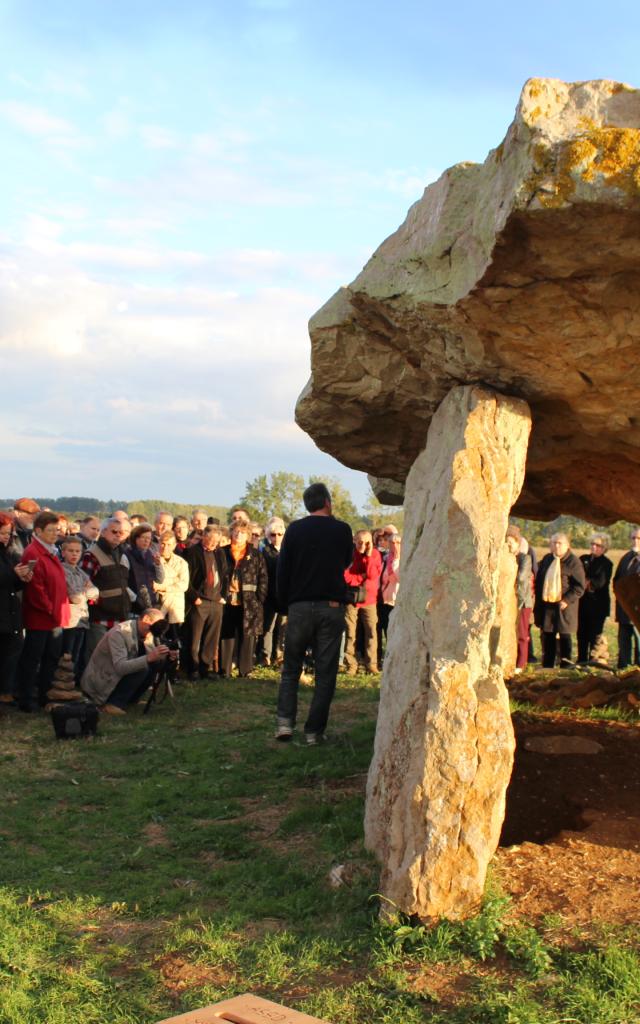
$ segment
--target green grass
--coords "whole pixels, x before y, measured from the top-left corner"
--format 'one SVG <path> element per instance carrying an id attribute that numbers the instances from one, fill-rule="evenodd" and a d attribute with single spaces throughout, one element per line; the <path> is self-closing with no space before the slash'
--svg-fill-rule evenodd
<path id="1" fill-rule="evenodd" d="M 630 1024 L 640 1019 L 640 971 L 636 936 L 614 928 L 581 943 L 560 939 L 553 921 L 541 929 L 511 918 L 507 899 L 491 890 L 479 917 L 460 924 L 444 922 L 431 929 L 402 920 L 384 924 L 377 916 L 377 870 L 363 848 L 362 819 L 364 785 L 371 753 L 378 693 L 371 678 L 341 679 L 332 714 L 333 742 L 321 748 L 276 744 L 272 738 L 277 677 L 266 670 L 253 680 L 178 686 L 176 706 L 163 705 L 144 718 L 137 712 L 103 722 L 96 740 L 57 743 L 47 717 L 5 716 L 0 720 L 0 763 L 3 785 L 0 809 L 0 1024 L 144 1024 L 249 990 L 338 1024 L 473 1024 L 484 1021 L 501 1024 Z M 346 885 L 332 889 L 328 874 L 336 864 L 346 864 Z"/>

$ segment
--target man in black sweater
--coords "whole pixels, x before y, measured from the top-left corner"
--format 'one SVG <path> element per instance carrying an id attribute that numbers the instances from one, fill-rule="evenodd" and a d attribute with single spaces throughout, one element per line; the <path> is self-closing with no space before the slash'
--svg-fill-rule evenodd
<path id="1" fill-rule="evenodd" d="M 306 649 L 311 646 L 315 665 L 315 689 L 310 709 L 304 728 L 307 744 L 317 744 L 323 737 L 336 684 L 341 638 L 344 628 L 346 586 L 343 573 L 353 556 L 353 539 L 349 525 L 333 517 L 330 493 L 324 483 L 313 483 L 305 491 L 302 499 L 310 516 L 292 523 L 286 531 L 277 565 L 276 586 L 279 609 L 288 616 L 284 660 L 278 697 L 276 738 L 281 741 L 290 741 L 296 721 L 298 688 Z"/>

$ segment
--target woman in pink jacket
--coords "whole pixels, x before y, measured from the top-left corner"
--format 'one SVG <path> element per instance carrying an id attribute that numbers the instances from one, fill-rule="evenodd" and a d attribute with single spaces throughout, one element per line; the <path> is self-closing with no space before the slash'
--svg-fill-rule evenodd
<path id="1" fill-rule="evenodd" d="M 356 533 L 354 540 L 354 555 L 352 563 L 344 572 L 345 581 L 350 586 L 363 586 L 365 590 L 364 600 L 355 605 L 347 605 L 345 619 L 346 638 L 344 659 L 345 669 L 348 675 L 357 675 L 358 665 L 355 651 L 357 626 L 361 623 L 363 634 L 364 656 L 365 669 L 369 674 L 378 672 L 377 657 L 377 599 L 380 576 L 382 571 L 382 559 L 378 550 L 373 547 L 372 536 L 369 531 L 361 530 Z"/>
<path id="2" fill-rule="evenodd" d="M 58 529 L 58 516 L 51 512 L 39 512 L 34 521 L 33 539 L 24 551 L 21 562 L 31 567 L 32 575 L 23 592 L 23 622 L 25 629 L 25 639 L 17 672 L 19 708 L 24 711 L 33 711 L 47 703 L 47 696 L 62 649 L 62 631 L 69 623 L 69 606 L 65 574 L 60 561 L 56 544 Z M 34 700 L 33 688 L 37 686 L 37 705 Z"/>

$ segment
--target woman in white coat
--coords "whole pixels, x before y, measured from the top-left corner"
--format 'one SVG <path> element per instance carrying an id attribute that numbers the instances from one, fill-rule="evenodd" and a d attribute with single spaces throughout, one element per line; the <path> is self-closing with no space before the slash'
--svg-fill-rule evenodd
<path id="1" fill-rule="evenodd" d="M 161 562 L 164 569 L 164 580 L 160 583 L 154 583 L 154 588 L 160 599 L 160 610 L 173 628 L 171 632 L 177 637 L 179 632 L 178 627 L 184 622 L 185 614 L 185 595 L 189 582 L 189 570 L 186 560 L 175 553 L 176 543 L 176 536 L 172 531 L 168 531 L 161 535 L 159 543 Z"/>

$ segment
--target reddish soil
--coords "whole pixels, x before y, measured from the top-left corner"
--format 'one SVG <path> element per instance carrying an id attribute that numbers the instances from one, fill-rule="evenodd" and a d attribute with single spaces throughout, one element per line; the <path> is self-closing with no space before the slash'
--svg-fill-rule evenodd
<path id="1" fill-rule="evenodd" d="M 507 797 L 507 809 L 500 847 L 496 856 L 499 877 L 505 890 L 513 897 L 515 912 L 535 919 L 550 913 L 561 915 L 564 926 L 585 925 L 597 921 L 625 924 L 637 923 L 640 892 L 640 726 L 580 720 L 560 714 L 532 720 L 520 715 L 514 718 L 517 742 L 515 765 Z M 527 736 L 578 736 L 597 741 L 604 749 L 596 754 L 543 754 L 524 749 Z"/>

